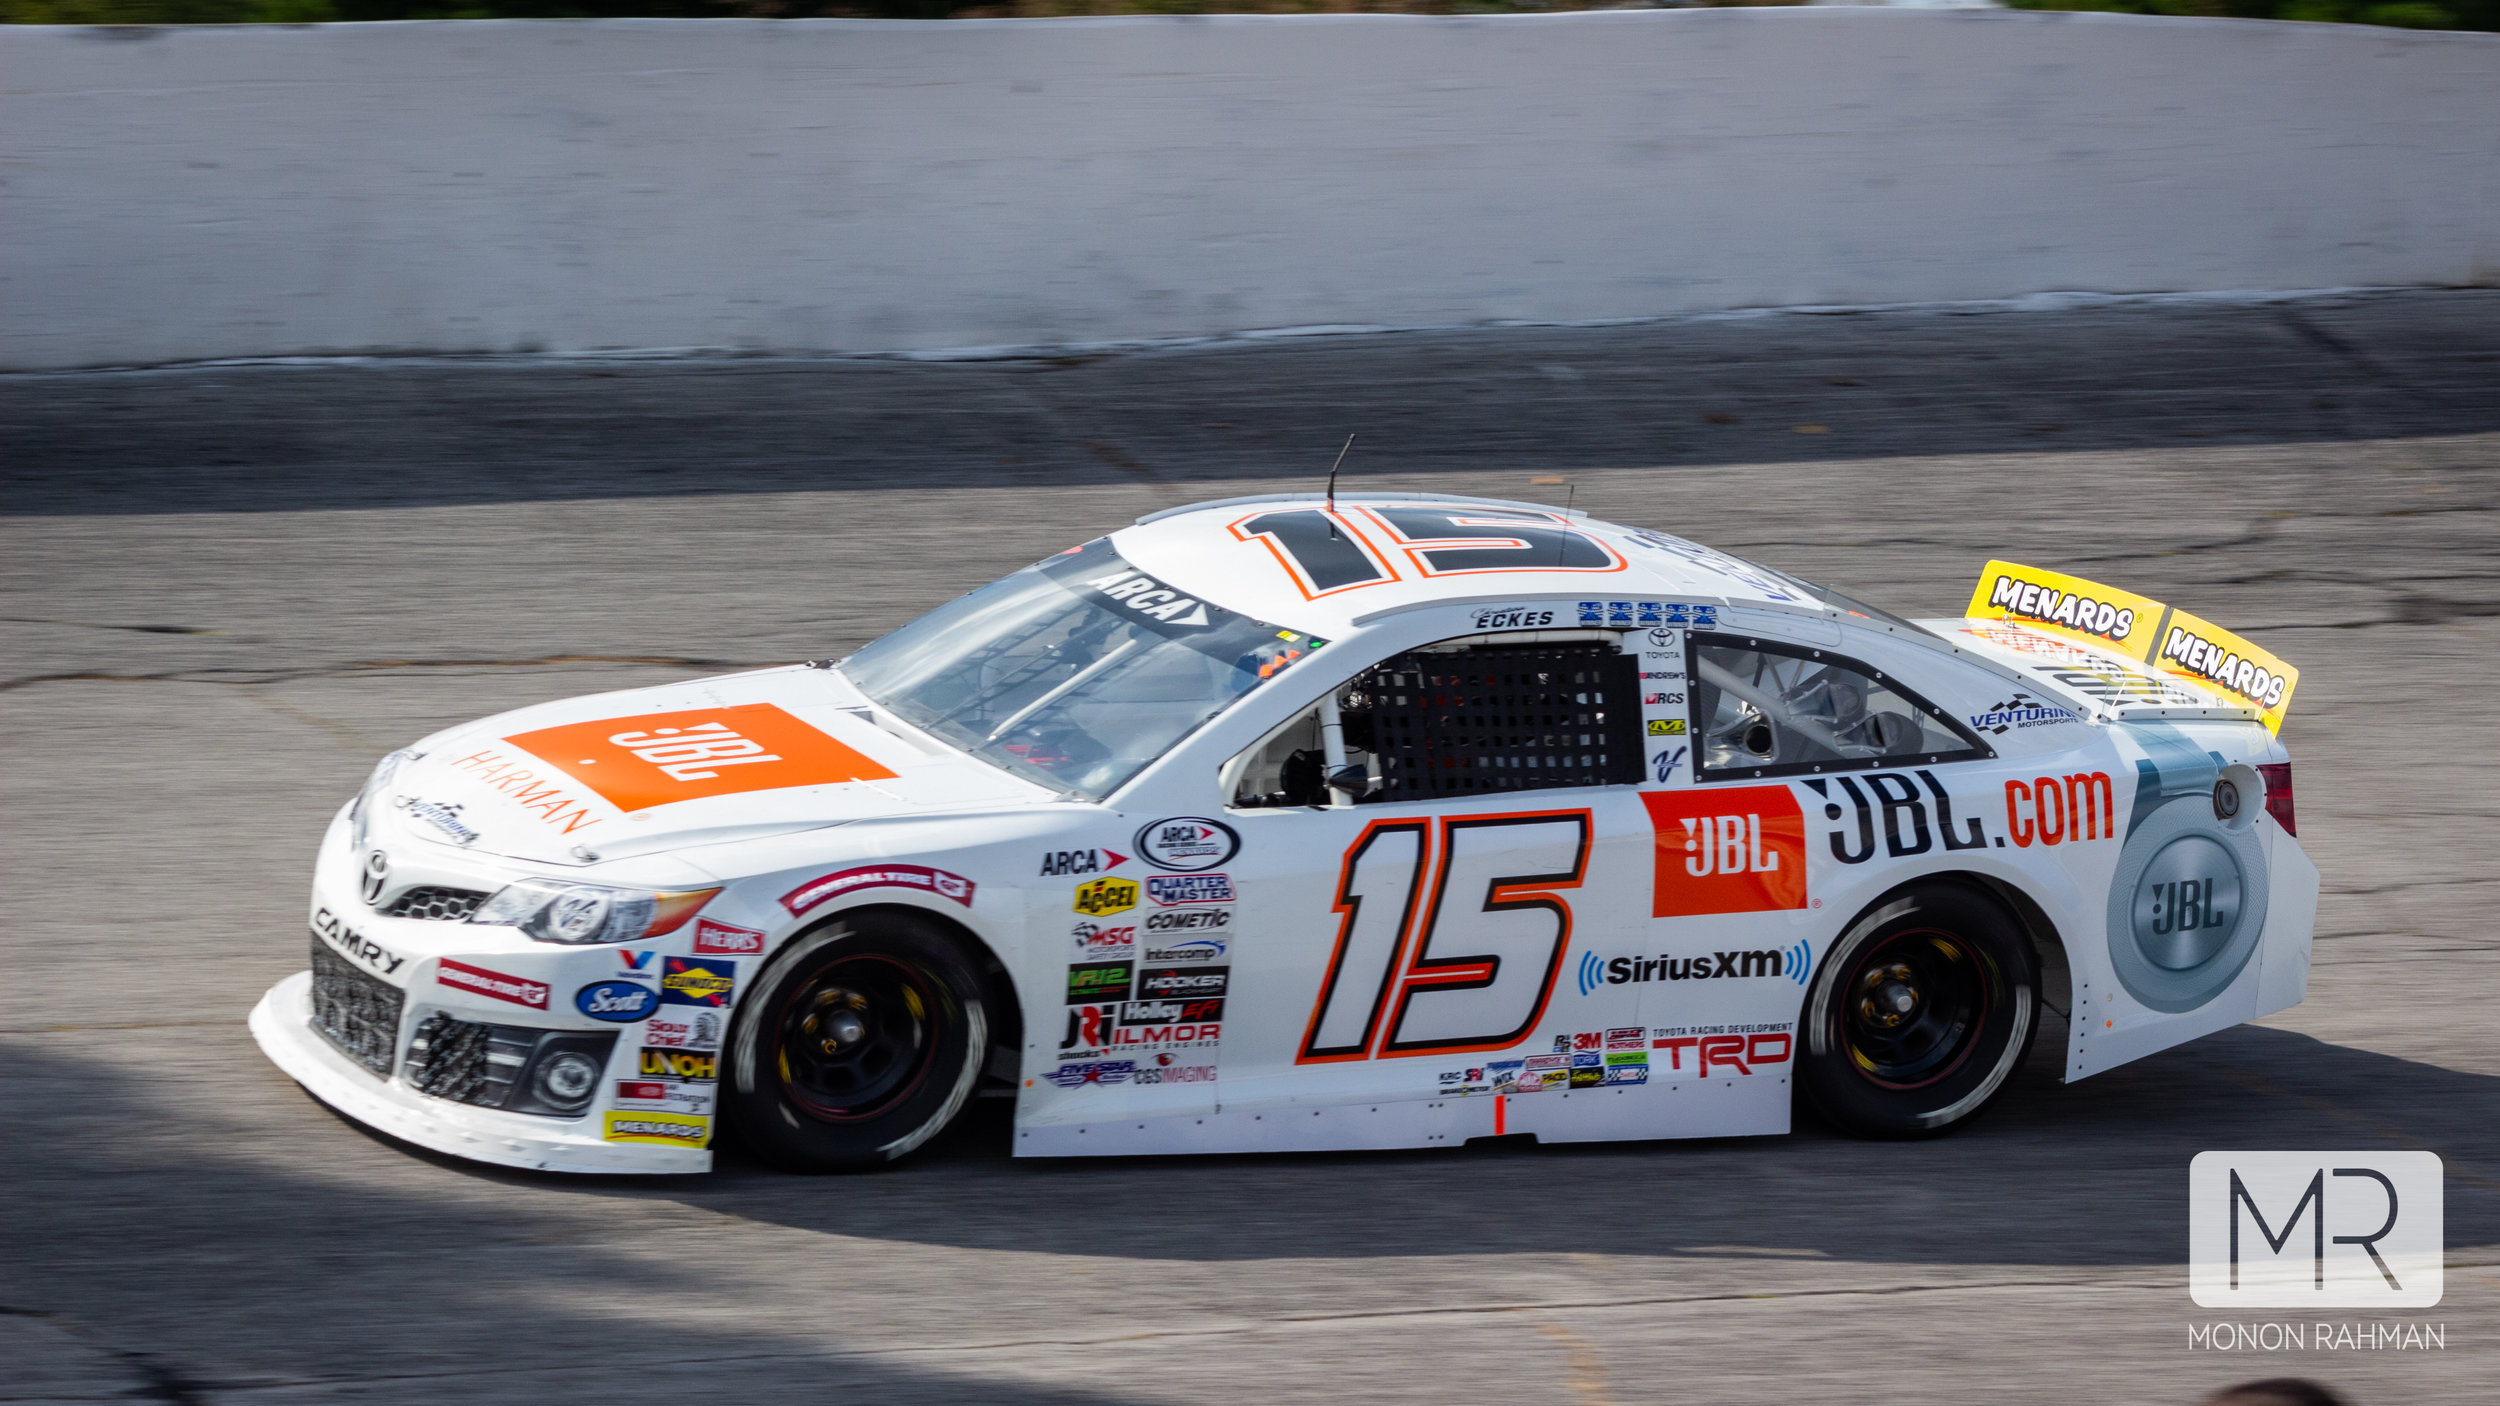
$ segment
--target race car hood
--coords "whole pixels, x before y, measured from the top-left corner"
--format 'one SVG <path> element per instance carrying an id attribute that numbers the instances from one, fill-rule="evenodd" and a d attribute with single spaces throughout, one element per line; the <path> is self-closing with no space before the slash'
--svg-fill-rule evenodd
<path id="1" fill-rule="evenodd" d="M 870 819 L 1041 802 L 1055 796 L 895 722 L 831 671 L 795 667 L 563 700 L 481 720 L 428 738 L 377 779 L 364 800 L 369 824 L 408 838 L 533 862 L 572 866 Z"/>

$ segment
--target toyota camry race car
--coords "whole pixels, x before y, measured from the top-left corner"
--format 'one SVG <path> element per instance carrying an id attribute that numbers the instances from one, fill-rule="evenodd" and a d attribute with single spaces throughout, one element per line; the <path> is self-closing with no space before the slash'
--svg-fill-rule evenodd
<path id="1" fill-rule="evenodd" d="M 2180 609 L 2056 573 L 1991 561 L 1963 618 L 1915 622 L 1695 543 L 1527 503 L 1411 494 L 1239 498 L 1156 514 L 967 595 L 844 658 L 551 703 L 447 730 L 385 757 L 321 842 L 310 907 L 311 967 L 271 988 L 250 1018 L 261 1048 L 321 1101 L 399 1139 L 484 1162 L 585 1172 L 697 1172 L 725 1129 L 779 1166 L 829 1170 L 892 1161 L 927 1143 L 979 1095 L 1012 1097 L 1019 1155 L 1424 1147 L 1511 1133 L 1567 1141 L 1784 1133 L 1799 1095 L 1841 1128 L 1876 1137 L 1933 1133 L 1966 1121 L 2003 1090 L 2048 1008 L 2063 1019 L 2070 1081 L 2296 1003 L 2305 992 L 2318 874 L 2299 847 L 2281 722 L 2298 675 L 2274 656 Z"/>

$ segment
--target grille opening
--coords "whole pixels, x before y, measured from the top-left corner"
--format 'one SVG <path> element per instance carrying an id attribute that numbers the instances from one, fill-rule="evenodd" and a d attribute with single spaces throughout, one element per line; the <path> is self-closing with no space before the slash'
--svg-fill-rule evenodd
<path id="1" fill-rule="evenodd" d="M 360 970 L 336 954 L 316 935 L 311 942 L 313 1026 L 340 1052 L 379 1077 L 389 1078 L 405 998 L 400 990 Z"/>
<path id="2" fill-rule="evenodd" d="M 534 1076 L 562 1055 L 588 1056 L 603 1073 L 617 1037 L 614 1032 L 569 1032 L 467 1021 L 439 1012 L 426 1015 L 411 1036 L 402 1068 L 407 1084 L 423 1094 L 476 1106 L 551 1117 L 577 1117 L 594 1101 L 592 1085 L 572 1097 L 542 1085 Z"/>
<path id="3" fill-rule="evenodd" d="M 1603 643 L 1476 647 L 1462 652 L 1417 652 L 1391 658 L 1355 679 L 1346 702 L 1346 741 L 1375 755 L 1381 783 L 1367 800 L 1388 801 L 1589 785 L 1634 784 L 1641 780 L 1643 747 L 1639 717 L 1639 659 Z"/>
<path id="4" fill-rule="evenodd" d="M 485 892 L 439 886 L 417 886 L 405 891 L 382 911 L 385 916 L 441 921 L 461 921 L 466 919 L 490 896 Z"/>

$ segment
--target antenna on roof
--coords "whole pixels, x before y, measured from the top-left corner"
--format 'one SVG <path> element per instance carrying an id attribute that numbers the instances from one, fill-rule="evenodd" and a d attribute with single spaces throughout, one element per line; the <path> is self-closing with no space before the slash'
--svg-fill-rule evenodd
<path id="1" fill-rule="evenodd" d="M 1333 541 L 1336 536 L 1334 522 L 1334 497 L 1338 471 L 1356 438 L 1355 434 L 1350 433 L 1333 464 L 1328 477 L 1326 495 L 1330 537 Z"/>

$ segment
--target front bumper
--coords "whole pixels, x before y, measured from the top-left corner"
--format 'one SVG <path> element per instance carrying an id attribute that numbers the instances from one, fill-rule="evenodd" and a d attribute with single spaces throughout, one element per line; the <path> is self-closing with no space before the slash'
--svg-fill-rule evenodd
<path id="1" fill-rule="evenodd" d="M 382 1133 L 445 1154 L 511 1167 L 579 1173 L 699 1173 L 711 1168 L 710 1150 L 603 1141 L 596 1131 L 575 1131 L 572 1123 L 475 1107 L 420 1095 L 396 1076 L 385 1082 L 343 1056 L 312 1025 L 311 972 L 299 972 L 273 986 L 250 1013 L 249 1027 L 260 1048 L 281 1069 L 327 1106 Z M 595 1130 L 596 1114 L 579 1125 Z"/>

